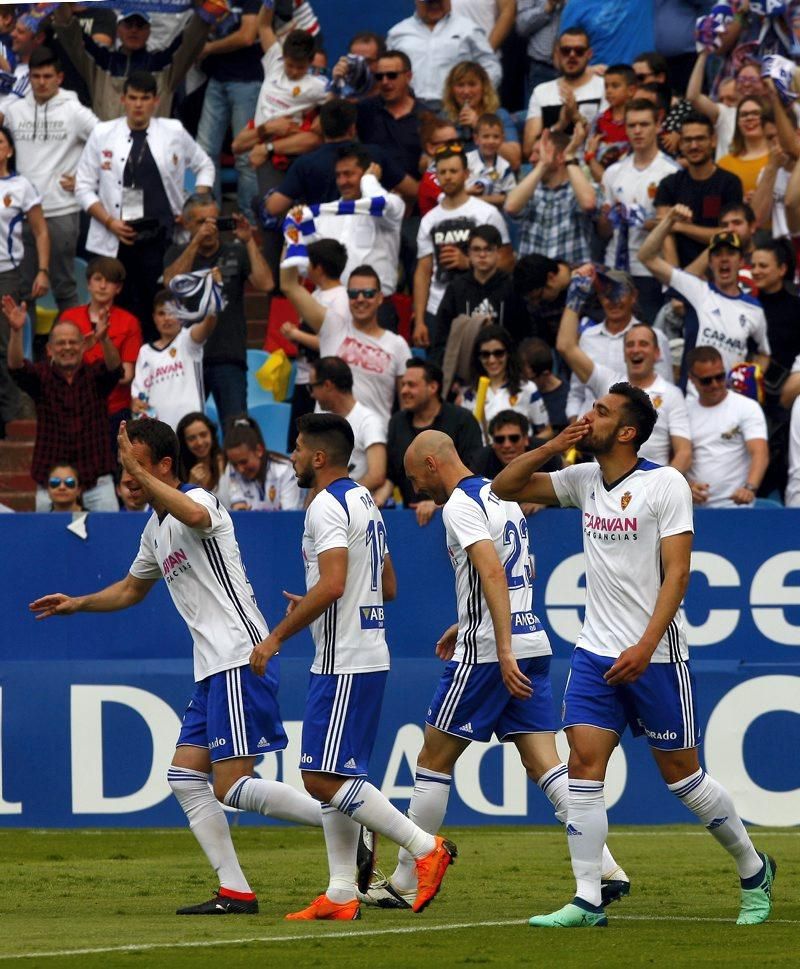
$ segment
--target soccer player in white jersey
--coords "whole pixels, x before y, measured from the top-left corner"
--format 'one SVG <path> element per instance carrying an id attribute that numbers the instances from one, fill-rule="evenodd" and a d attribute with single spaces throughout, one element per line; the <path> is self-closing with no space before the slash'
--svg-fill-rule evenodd
<path id="1" fill-rule="evenodd" d="M 249 655 L 268 630 L 245 573 L 230 516 L 214 495 L 195 485 L 181 485 L 175 471 L 178 465 L 178 440 L 165 422 L 144 419 L 119 429 L 119 455 L 123 470 L 121 484 L 134 495 L 144 495 L 154 510 L 143 531 L 138 555 L 124 579 L 96 593 L 72 598 L 60 593 L 47 595 L 30 604 L 38 619 L 81 612 L 112 612 L 138 604 L 163 575 L 175 606 L 189 628 L 194 644 L 195 690 L 185 712 L 175 754 L 168 773 L 169 784 L 186 815 L 194 835 L 220 879 L 220 888 L 210 901 L 177 910 L 180 915 L 257 914 L 258 902 L 238 863 L 221 802 L 239 809 L 316 826 L 323 824 L 318 802 L 286 784 L 253 777 L 255 760 L 259 755 L 286 748 L 287 739 L 280 717 L 277 696 L 279 671 L 276 665 L 264 676 L 254 675 L 249 666 Z M 208 781 L 213 774 L 213 793 Z"/>
<path id="2" fill-rule="evenodd" d="M 286 916 L 294 920 L 351 920 L 361 917 L 355 879 L 360 825 L 379 833 L 406 849 L 415 860 L 418 885 L 412 909 L 421 912 L 436 896 L 447 868 L 458 853 L 454 844 L 421 829 L 398 810 L 367 780 L 367 766 L 377 731 L 389 660 L 384 628 L 384 599 L 394 598 L 397 580 L 388 554 L 383 519 L 368 490 L 347 477 L 354 438 L 348 420 L 336 414 L 307 414 L 297 420 L 298 436 L 292 459 L 300 486 L 314 489 L 315 496 L 306 513 L 302 547 L 306 573 L 306 596 L 291 595 L 287 615 L 252 652 L 251 668 L 259 676 L 287 639 L 310 624 L 316 649 L 304 718 L 300 767 L 307 792 L 323 803 L 322 815 L 330 872 L 329 886 L 305 909 Z"/>
<path id="3" fill-rule="evenodd" d="M 448 551 L 455 573 L 458 622 L 449 628 L 437 643 L 436 652 L 447 664 L 427 713 L 423 747 L 419 755 L 408 817 L 430 833 L 438 832 L 444 820 L 455 763 L 472 741 L 488 742 L 493 734 L 502 742 L 514 742 L 528 775 L 550 800 L 560 821 L 566 822 L 567 769 L 557 754 L 554 737 L 556 728 L 549 673 L 551 650 L 548 638 L 533 610 L 533 575 L 526 520 L 518 504 L 497 498 L 488 479 L 473 475 L 460 459 L 451 438 L 438 430 L 422 431 L 405 453 L 405 471 L 415 490 L 442 505 Z M 397 867 L 390 879 L 376 877 L 364 899 L 384 908 L 409 908 L 418 886 L 411 857 L 401 850 Z M 605 847 L 603 862 L 603 905 L 629 892 L 628 878 Z M 573 425 L 560 434 L 559 440 L 566 449 L 584 433 Z"/>
<path id="4" fill-rule="evenodd" d="M 688 483 L 678 471 L 640 459 L 637 453 L 655 426 L 656 413 L 645 392 L 624 382 L 613 385 L 578 422 L 585 435 L 578 446 L 593 453 L 598 463 L 575 465 L 551 474 L 535 473 L 557 450 L 552 442 L 512 461 L 494 480 L 494 491 L 505 499 L 578 507 L 582 511 L 587 588 L 585 621 L 572 656 L 562 716 L 570 747 L 567 836 L 577 887 L 575 899 L 556 912 L 531 918 L 530 925 L 554 927 L 604 926 L 608 922 L 600 904 L 601 849 L 609 830 L 603 791 L 607 763 L 627 725 L 634 735 L 645 735 L 665 783 L 733 857 L 741 880 L 741 910 L 736 924 L 757 924 L 769 917 L 775 862 L 755 850 L 728 792 L 700 768 L 694 687 L 680 607 L 689 579 L 693 531 L 692 500 Z"/>

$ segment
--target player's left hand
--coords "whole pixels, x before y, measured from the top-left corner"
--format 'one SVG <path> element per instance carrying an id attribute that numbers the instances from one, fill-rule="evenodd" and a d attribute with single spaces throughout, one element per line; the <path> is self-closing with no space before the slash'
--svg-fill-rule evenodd
<path id="1" fill-rule="evenodd" d="M 499 663 L 504 684 L 511 695 L 518 699 L 529 699 L 533 694 L 533 689 L 530 681 L 520 670 L 516 660 L 510 653 L 499 658 Z"/>
<path id="2" fill-rule="evenodd" d="M 303 596 L 298 594 L 291 593 L 285 590 L 282 590 L 282 594 L 289 602 L 284 615 L 288 616 L 293 612 L 297 604 L 302 600 Z"/>
<path id="3" fill-rule="evenodd" d="M 446 662 L 450 661 L 454 655 L 459 624 L 455 623 L 448 628 L 442 635 L 436 644 L 435 651 L 437 657 Z"/>
<path id="4" fill-rule="evenodd" d="M 275 644 L 271 635 L 264 640 L 257 644 L 254 648 L 249 660 L 251 669 L 255 675 L 260 677 L 264 675 L 269 660 L 278 652 L 280 644 Z"/>
<path id="5" fill-rule="evenodd" d="M 608 671 L 604 674 L 604 678 L 608 684 L 612 686 L 635 682 L 646 670 L 653 654 L 639 643 L 626 649 Z"/>

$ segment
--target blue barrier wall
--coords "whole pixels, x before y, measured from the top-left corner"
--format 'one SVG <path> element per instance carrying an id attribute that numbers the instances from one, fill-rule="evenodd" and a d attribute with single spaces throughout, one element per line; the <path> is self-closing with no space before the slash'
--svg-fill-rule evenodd
<path id="1" fill-rule="evenodd" d="M 0 642 L 0 824 L 24 826 L 168 825 L 183 823 L 164 779 L 182 713 L 191 689 L 191 642 L 162 585 L 157 585 L 143 604 L 128 612 L 34 622 L 26 604 L 45 592 L 87 593 L 122 577 L 136 552 L 143 515 L 89 515 L 86 542 L 68 532 L 64 516 L 0 516 L 0 600 L 5 627 Z M 699 511 L 691 582 L 686 604 L 707 765 L 731 790 L 745 818 L 755 824 L 800 824 L 800 763 L 796 755 L 800 738 L 800 511 Z M 386 514 L 390 548 L 399 577 L 399 600 L 387 605 L 387 629 L 394 661 L 372 766 L 372 779 L 402 807 L 411 793 L 413 764 L 421 742 L 421 724 L 440 671 L 432 646 L 455 614 L 452 570 L 445 552 L 441 519 L 420 530 L 410 512 Z M 530 519 L 537 569 L 536 608 L 552 639 L 554 693 L 561 696 L 571 644 L 580 623 L 584 587 L 579 513 L 552 509 Z M 513 748 L 475 744 L 458 764 L 448 819 L 450 823 L 544 823 L 551 819 L 548 802 L 523 776 Z M 300 555 L 301 513 L 235 515 L 242 554 L 261 607 L 271 623 L 283 615 L 282 589 L 303 591 Z M 626 737 L 613 759 L 606 789 L 613 823 L 687 821 L 688 815 L 663 788 L 643 742 Z M 305 633 L 283 649 L 281 704 L 291 743 L 286 753 L 266 757 L 258 768 L 263 775 L 298 782 L 299 734 L 312 644 Z"/>

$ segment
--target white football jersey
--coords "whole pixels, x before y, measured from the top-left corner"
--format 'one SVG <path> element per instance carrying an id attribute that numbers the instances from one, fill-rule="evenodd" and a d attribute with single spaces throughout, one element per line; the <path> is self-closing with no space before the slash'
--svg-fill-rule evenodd
<path id="1" fill-rule="evenodd" d="M 162 348 L 156 347 L 154 343 L 144 344 L 139 351 L 131 387 L 131 395 L 134 400 L 143 393 L 159 419 L 175 429 L 184 415 L 196 411 L 204 412 L 205 397 L 203 381 L 203 344 L 197 343 L 191 336 L 191 327 L 183 327 L 171 342 Z"/>
<path id="2" fill-rule="evenodd" d="M 507 385 L 496 389 L 489 387 L 487 391 L 484 409 L 484 419 L 487 426 L 496 415 L 504 410 L 512 410 L 522 414 L 528 419 L 532 435 L 549 424 L 549 417 L 543 400 L 537 386 L 532 382 L 523 382 L 518 393 L 512 395 Z M 465 391 L 462 404 L 474 414 L 476 403 L 476 389 L 470 388 Z"/>
<path id="3" fill-rule="evenodd" d="M 484 596 L 479 576 L 466 551 L 478 541 L 488 540 L 492 542 L 505 571 L 510 599 L 512 626 L 512 650 L 516 658 L 550 655 L 551 649 L 547 635 L 533 611 L 533 572 L 527 523 L 518 504 L 501 500 L 491 489 L 491 481 L 479 476 L 471 476 L 460 481 L 443 507 L 448 553 L 455 572 L 458 613 L 458 630 L 454 660 L 468 664 L 497 662 L 496 642 L 492 618 Z"/>
<path id="4" fill-rule="evenodd" d="M 228 464 L 225 473 L 227 479 L 229 506 L 243 505 L 250 511 L 300 510 L 303 505 L 303 494 L 299 488 L 293 466 L 287 459 L 270 454 L 266 469 L 264 485 L 258 479 L 250 480 L 244 477 Z"/>
<path id="5" fill-rule="evenodd" d="M 255 645 L 268 635 L 268 626 L 257 605 L 251 585 L 246 575 L 230 515 L 214 495 L 197 486 L 183 484 L 180 489 L 191 499 L 207 509 L 212 520 L 209 528 L 191 528 L 168 514 L 162 519 L 153 511 L 142 534 L 139 552 L 129 570 L 134 577 L 145 579 L 165 578 L 172 601 L 189 628 L 194 644 L 194 677 L 198 682 L 215 673 L 246 664 Z"/>
<path id="6" fill-rule="evenodd" d="M 337 548 L 347 548 L 348 558 L 345 592 L 310 626 L 316 650 L 311 672 L 323 674 L 358 673 L 389 669 L 389 653 L 385 638 L 382 581 L 384 557 L 388 550 L 384 522 L 368 490 L 348 478 L 340 478 L 316 495 L 306 513 L 302 545 L 307 591 L 318 583 L 320 576 L 318 558 L 323 552 Z"/>
<path id="7" fill-rule="evenodd" d="M 640 459 L 632 471 L 609 487 L 605 485 L 599 465 L 592 463 L 573 465 L 550 475 L 560 505 L 581 508 L 586 575 L 586 607 L 584 623 L 576 645 L 598 655 L 617 657 L 627 648 L 638 643 L 651 618 L 662 582 L 661 539 L 693 530 L 692 498 L 688 483 L 677 470 Z M 673 662 L 689 659 L 683 619 L 679 609 L 653 655 L 652 662 Z"/>
<path id="8" fill-rule="evenodd" d="M 639 456 L 660 465 L 669 465 L 671 453 L 671 435 L 691 440 L 691 435 L 685 399 L 679 388 L 663 379 L 660 375 L 656 375 L 652 384 L 643 389 L 649 396 L 657 412 L 658 417 L 650 437 L 640 448 Z M 618 382 L 628 382 L 627 374 L 614 371 L 600 364 L 596 364 L 586 385 L 597 399 L 608 393 L 609 387 Z"/>

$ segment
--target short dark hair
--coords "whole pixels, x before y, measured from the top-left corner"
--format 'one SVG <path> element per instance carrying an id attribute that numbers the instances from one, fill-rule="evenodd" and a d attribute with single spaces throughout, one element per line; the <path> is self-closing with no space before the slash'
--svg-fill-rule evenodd
<path id="1" fill-rule="evenodd" d="M 386 44 L 384 36 L 371 31 L 361 31 L 354 35 L 350 40 L 348 46 L 349 51 L 355 43 L 372 43 L 376 44 L 378 52 L 378 57 L 382 56 L 386 49 Z"/>
<path id="2" fill-rule="evenodd" d="M 559 262 L 547 256 L 535 253 L 531 253 L 518 260 L 513 271 L 513 277 L 514 287 L 517 292 L 524 296 L 534 290 L 543 288 L 547 282 L 547 276 L 558 272 Z"/>
<path id="3" fill-rule="evenodd" d="M 518 355 L 521 361 L 527 365 L 534 377 L 548 371 L 552 371 L 553 365 L 553 350 L 543 339 L 536 337 L 529 337 L 522 341 L 518 348 Z"/>
<path id="4" fill-rule="evenodd" d="M 434 166 L 437 167 L 439 163 L 453 158 L 457 158 L 461 161 L 463 169 L 467 169 L 467 163 L 466 154 L 461 146 L 457 144 L 444 145 L 441 150 L 437 150 L 433 158 Z"/>
<path id="5" fill-rule="evenodd" d="M 295 29 L 290 31 L 283 43 L 283 54 L 284 58 L 289 58 L 296 61 L 304 61 L 310 63 L 313 58 L 315 42 L 311 35 L 304 30 Z"/>
<path id="6" fill-rule="evenodd" d="M 648 99 L 636 97 L 625 104 L 624 113 L 626 120 L 628 114 L 634 111 L 646 111 L 650 113 L 654 122 L 658 123 L 658 114 L 661 108 Z"/>
<path id="7" fill-rule="evenodd" d="M 374 278 L 378 288 L 381 289 L 381 282 L 377 272 L 371 265 L 363 264 L 354 268 L 349 274 L 348 281 L 355 276 L 365 276 Z"/>
<path id="8" fill-rule="evenodd" d="M 6 139 L 11 150 L 11 153 L 7 161 L 7 167 L 10 174 L 16 174 L 16 155 L 14 138 L 9 128 L 4 124 L 0 126 L 0 132 Z"/>
<path id="9" fill-rule="evenodd" d="M 307 251 L 310 264 L 321 269 L 330 280 L 339 280 L 347 262 L 347 250 L 341 243 L 333 239 L 321 239 L 308 244 Z"/>
<path id="10" fill-rule="evenodd" d="M 342 146 L 337 149 L 335 163 L 347 159 L 354 158 L 359 168 L 365 171 L 372 164 L 372 159 L 368 151 L 364 146 L 357 143 L 350 143 Z"/>
<path id="11" fill-rule="evenodd" d="M 571 36 L 583 36 L 587 42 L 587 46 L 591 46 L 591 40 L 587 29 L 579 25 L 575 25 L 562 30 L 558 37 L 559 41 L 568 35 Z"/>
<path id="12" fill-rule="evenodd" d="M 649 439 L 656 422 L 658 415 L 649 396 L 641 388 L 633 386 L 627 382 L 619 382 L 612 385 L 608 392 L 614 395 L 624 397 L 626 402 L 623 408 L 623 419 L 637 430 L 633 443 L 634 450 L 638 452 L 639 448 Z"/>
<path id="13" fill-rule="evenodd" d="M 669 86 L 665 83 L 652 81 L 637 86 L 637 100 L 647 100 L 641 97 L 641 92 L 644 91 L 652 93 L 656 96 L 656 105 L 660 111 L 667 112 L 671 103 L 671 92 Z"/>
<path id="14" fill-rule="evenodd" d="M 489 112 L 480 115 L 476 123 L 474 130 L 477 132 L 482 126 L 491 127 L 496 127 L 504 131 L 504 125 L 502 119 L 496 114 Z"/>
<path id="15" fill-rule="evenodd" d="M 619 63 L 608 66 L 605 72 L 605 78 L 611 75 L 623 77 L 628 86 L 636 86 L 636 76 L 632 66 L 628 64 L 623 64 Z"/>
<path id="16" fill-rule="evenodd" d="M 530 434 L 530 423 L 525 415 L 517 411 L 507 409 L 501 411 L 494 416 L 489 423 L 488 428 L 488 435 L 493 435 L 498 428 L 509 424 L 517 426 L 525 437 Z"/>
<path id="17" fill-rule="evenodd" d="M 170 425 L 162 421 L 145 417 L 136 421 L 129 421 L 126 426 L 126 431 L 131 442 L 138 441 L 146 445 L 149 451 L 152 464 L 156 464 L 165 458 L 171 458 L 173 474 L 178 478 L 179 470 L 179 445 L 177 435 Z"/>
<path id="18" fill-rule="evenodd" d="M 340 357 L 334 356 L 324 356 L 310 363 L 318 382 L 329 381 L 339 390 L 346 393 L 353 391 L 353 373 L 348 363 Z"/>
<path id="19" fill-rule="evenodd" d="M 153 74 L 147 71 L 141 70 L 137 70 L 128 75 L 123 84 L 123 94 L 127 94 L 129 90 L 134 90 L 141 93 L 157 95 L 157 83 Z"/>
<path id="20" fill-rule="evenodd" d="M 786 275 L 787 279 L 792 279 L 794 275 L 795 265 L 795 258 L 793 249 L 791 244 L 788 240 L 781 238 L 765 239 L 761 244 L 755 246 L 755 250 L 767 251 L 772 253 L 778 265 L 786 268 Z"/>
<path id="21" fill-rule="evenodd" d="M 113 257 L 103 256 L 96 256 L 87 263 L 85 274 L 88 282 L 94 274 L 100 275 L 109 282 L 118 283 L 124 283 L 126 276 L 126 272 L 125 267 L 121 261 Z"/>
<path id="22" fill-rule="evenodd" d="M 191 452 L 186 442 L 186 429 L 195 422 L 201 422 L 209 431 L 211 438 L 211 445 L 209 454 L 211 474 L 211 480 L 209 484 L 209 490 L 216 490 L 219 483 L 220 474 L 219 470 L 222 454 L 217 434 L 217 426 L 208 415 L 198 411 L 186 413 L 179 421 L 176 428 L 176 434 L 179 444 L 179 477 L 184 482 L 188 482 L 190 469 L 197 464 L 199 459 Z"/>
<path id="23" fill-rule="evenodd" d="M 484 224 L 475 227 L 470 230 L 468 238 L 470 242 L 474 239 L 480 239 L 487 243 L 487 245 L 499 247 L 503 244 L 501 235 L 499 231 L 494 225 Z"/>
<path id="24" fill-rule="evenodd" d="M 691 372 L 696 363 L 714 363 L 716 362 L 723 363 L 721 354 L 715 347 L 707 346 L 700 346 L 692 349 L 686 356 L 686 367 L 688 372 Z"/>
<path id="25" fill-rule="evenodd" d="M 351 426 L 345 418 L 331 413 L 308 413 L 297 418 L 297 429 L 312 446 L 326 452 L 331 462 L 337 466 L 347 467 L 354 447 L 354 434 Z"/>
<path id="26" fill-rule="evenodd" d="M 257 422 L 245 413 L 230 417 L 226 424 L 223 445 L 225 451 L 235 447 L 244 446 L 253 451 L 259 446 L 267 450 L 261 429 Z"/>
<path id="27" fill-rule="evenodd" d="M 643 62 L 647 63 L 653 74 L 667 73 L 668 69 L 668 64 L 666 59 L 663 55 L 656 51 L 648 51 L 635 56 L 632 61 L 634 64 L 638 62 Z"/>
<path id="28" fill-rule="evenodd" d="M 39 68 L 53 66 L 58 74 L 63 72 L 62 65 L 56 53 L 48 47 L 42 46 L 34 50 L 31 54 L 29 60 L 29 70 L 33 70 Z"/>
<path id="29" fill-rule="evenodd" d="M 172 293 L 167 289 L 162 289 L 157 291 L 153 300 L 153 309 L 154 311 L 160 307 L 170 304 L 174 304 L 176 300 Z"/>
<path id="30" fill-rule="evenodd" d="M 658 338 L 655 328 L 649 323 L 645 321 L 634 321 L 631 326 L 630 329 L 623 338 L 623 345 L 628 334 L 634 329 L 647 329 L 650 334 L 652 344 L 656 349 L 660 349 Z"/>
<path id="31" fill-rule="evenodd" d="M 340 98 L 334 98 L 322 104 L 319 115 L 321 130 L 324 137 L 330 139 L 337 139 L 345 137 L 350 129 L 357 123 L 357 109 L 355 104 Z"/>
<path id="32" fill-rule="evenodd" d="M 437 392 L 437 397 L 441 397 L 441 390 L 443 385 L 444 377 L 442 369 L 430 360 L 416 357 L 410 357 L 406 363 L 406 369 L 415 369 L 422 370 L 426 383 L 436 383 L 438 387 Z"/>
<path id="33" fill-rule="evenodd" d="M 722 218 L 733 213 L 740 212 L 744 215 L 745 221 L 751 224 L 757 222 L 757 217 L 753 209 L 748 203 L 743 201 L 739 202 L 730 202 L 723 206 L 719 214 L 719 221 L 721 222 Z"/>
<path id="34" fill-rule="evenodd" d="M 404 71 L 412 71 L 412 65 L 409 57 L 405 52 L 395 49 L 385 50 L 380 55 L 380 59 L 386 59 L 390 58 L 395 59 L 399 59 L 403 64 Z"/>
<path id="35" fill-rule="evenodd" d="M 714 123 L 706 116 L 697 111 L 691 111 L 681 119 L 681 130 L 688 125 L 701 125 L 706 128 L 711 136 L 715 133 Z"/>

